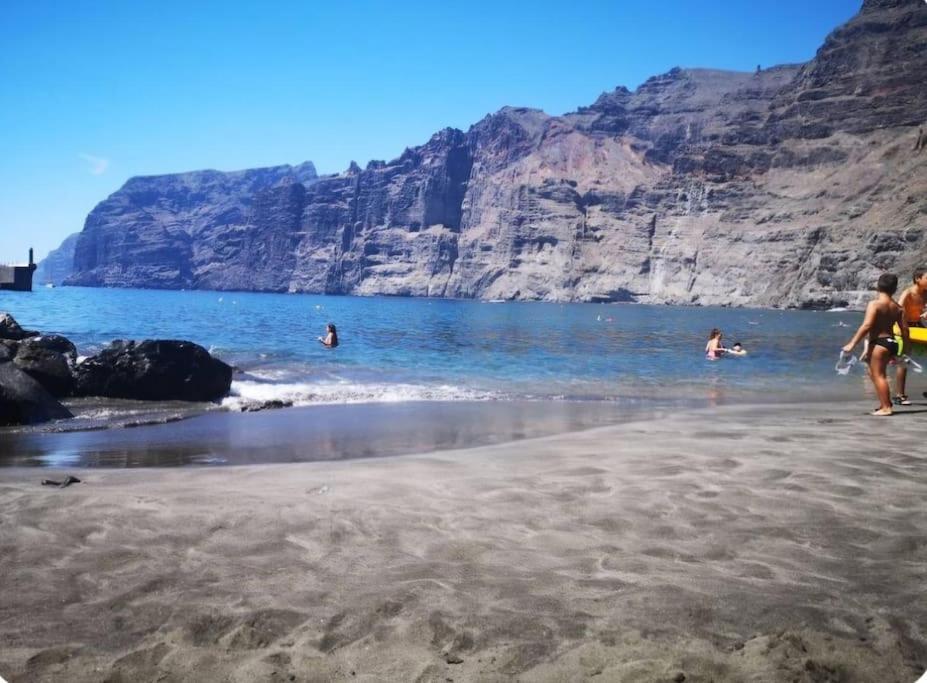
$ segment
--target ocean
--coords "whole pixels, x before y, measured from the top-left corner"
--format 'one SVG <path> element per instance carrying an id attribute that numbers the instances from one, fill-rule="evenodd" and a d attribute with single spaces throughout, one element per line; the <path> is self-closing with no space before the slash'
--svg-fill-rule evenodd
<path id="1" fill-rule="evenodd" d="M 861 313 L 654 306 L 627 304 L 569 304 L 230 292 L 109 289 L 58 287 L 23 293 L 0 292 L 0 310 L 9 312 L 25 327 L 69 337 L 82 355 L 91 355 L 113 339 L 165 338 L 194 340 L 237 369 L 230 397 L 208 410 L 232 413 L 278 398 L 297 407 L 345 406 L 404 406 L 399 422 L 408 425 L 409 438 L 399 438 L 391 452 L 415 446 L 435 447 L 435 439 L 420 440 L 423 432 L 433 432 L 422 408 L 410 411 L 409 406 L 469 406 L 460 419 L 468 424 L 466 439 L 441 437 L 438 445 L 457 446 L 614 422 L 630 412 L 730 402 L 817 401 L 862 396 L 865 374 L 861 368 L 846 377 L 833 371 L 839 351 L 861 320 Z M 122 402 L 74 401 L 78 428 L 164 422 L 207 409 L 175 405 L 143 406 Z M 703 351 L 710 328 L 722 328 L 726 346 L 739 341 L 749 353 L 744 357 L 707 361 Z M 336 411 L 343 431 L 325 434 L 329 441 L 358 432 L 350 416 L 362 413 Z M 317 342 L 329 322 L 336 324 L 341 345 L 330 351 Z M 395 436 L 389 410 L 363 414 Z M 359 449 L 335 450 L 324 457 L 355 457 Z M 161 441 L 177 426 L 161 425 Z M 300 459 L 290 451 L 283 459 Z M 377 442 L 380 432 L 365 438 Z M 176 465 L 192 461 L 185 455 Z"/>

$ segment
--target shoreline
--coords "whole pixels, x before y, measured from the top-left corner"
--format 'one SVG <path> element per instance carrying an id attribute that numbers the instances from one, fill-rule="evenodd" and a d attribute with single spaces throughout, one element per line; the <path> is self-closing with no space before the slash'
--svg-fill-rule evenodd
<path id="1" fill-rule="evenodd" d="M 795 396 L 781 396 L 765 401 L 747 401 L 719 395 L 713 397 L 664 399 L 646 397 L 611 399 L 522 399 L 337 403 L 287 407 L 248 412 L 217 406 L 203 409 L 202 404 L 128 403 L 133 410 L 122 415 L 117 422 L 74 429 L 22 428 L 0 430 L 0 471 L 16 466 L 88 468 L 230 466 L 283 462 L 356 460 L 371 456 L 394 457 L 413 452 L 427 452 L 496 445 L 623 424 L 640 419 L 657 419 L 669 413 L 714 410 L 725 407 L 758 409 L 797 404 Z M 854 404 L 846 391 L 827 398 L 819 396 L 803 402 L 808 405 Z"/>
<path id="2" fill-rule="evenodd" d="M 566 680 L 602 676 L 604 680 L 746 680 L 917 680 L 927 665 L 927 608 L 919 598 L 927 575 L 927 476 L 916 448 L 927 436 L 924 405 L 887 420 L 865 419 L 867 403 L 720 407 L 711 412 L 692 410 L 585 431 L 482 447 L 359 460 L 212 468 L 101 469 L 81 471 L 84 482 L 59 491 L 41 488 L 34 467 L 0 470 L 1 547 L 0 676 L 33 680 L 314 680 Z"/>
<path id="3" fill-rule="evenodd" d="M 228 295 L 279 295 L 313 297 L 333 299 L 344 298 L 383 299 L 389 300 L 406 299 L 429 301 L 466 302 L 489 304 L 573 304 L 611 306 L 672 306 L 680 308 L 699 309 L 774 311 L 805 311 L 815 313 L 864 312 L 865 306 L 849 302 L 844 306 L 837 305 L 781 306 L 761 306 L 754 304 L 702 304 L 697 302 L 660 300 L 649 301 L 545 299 L 488 299 L 477 297 L 459 297 L 412 295 L 384 293 L 334 293 L 282 290 L 244 290 L 234 289 L 129 287 L 114 285 L 92 285 L 60 284 L 51 289 L 117 290 L 128 291 L 154 291 L 172 293 L 198 293 Z M 834 290 L 833 297 L 852 294 L 857 303 L 869 294 L 868 290 Z"/>
<path id="4" fill-rule="evenodd" d="M 0 474 L 16 467 L 88 469 L 166 467 L 237 466 L 306 462 L 359 461 L 369 458 L 396 458 L 410 453 L 437 452 L 519 442 L 528 439 L 582 432 L 588 429 L 613 425 L 654 414 L 654 406 L 641 407 L 605 402 L 530 401 L 412 402 L 327 405 L 288 408 L 250 413 L 216 410 L 182 420 L 141 427 L 83 431 L 0 434 L 0 452 L 11 454 L 0 459 Z M 665 405 L 655 409 L 661 413 L 679 408 Z"/>

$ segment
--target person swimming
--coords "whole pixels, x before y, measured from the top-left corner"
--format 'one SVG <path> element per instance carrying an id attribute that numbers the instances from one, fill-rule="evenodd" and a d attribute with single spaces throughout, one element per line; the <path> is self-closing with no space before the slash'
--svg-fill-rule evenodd
<path id="1" fill-rule="evenodd" d="M 726 349 L 726 355 L 731 355 L 740 357 L 748 355 L 746 350 L 745 350 L 740 342 L 735 342 L 730 349 Z"/>
<path id="2" fill-rule="evenodd" d="M 326 330 L 326 336 L 317 338 L 326 348 L 334 348 L 338 346 L 339 342 L 336 328 L 334 324 L 328 322 Z"/>
<path id="3" fill-rule="evenodd" d="M 719 328 L 713 328 L 710 333 L 708 341 L 705 348 L 705 352 L 707 360 L 718 360 L 726 350 L 722 344 L 723 334 Z"/>

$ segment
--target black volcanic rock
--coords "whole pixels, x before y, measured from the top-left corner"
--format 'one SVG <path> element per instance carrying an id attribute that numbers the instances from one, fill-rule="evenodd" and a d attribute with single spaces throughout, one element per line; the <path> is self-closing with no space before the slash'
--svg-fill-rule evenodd
<path id="1" fill-rule="evenodd" d="M 75 395 L 150 400 L 213 401 L 227 395 L 231 384 L 232 367 L 214 358 L 202 347 L 190 342 L 167 340 L 148 340 L 140 342 L 115 341 L 94 356 L 86 359 L 75 368 Z"/>
<path id="2" fill-rule="evenodd" d="M 24 330 L 10 314 L 6 313 L 0 313 L 0 340 L 10 340 L 17 341 L 28 338 L 38 336 L 40 332 Z"/>
<path id="3" fill-rule="evenodd" d="M 55 335 L 30 338 L 19 343 L 13 362 L 16 366 L 37 381 L 50 393 L 56 397 L 64 397 L 70 395 L 74 386 L 74 379 L 72 375 L 72 366 L 76 359 L 76 349 L 70 341 L 63 337 Z"/>
<path id="4" fill-rule="evenodd" d="M 18 346 L 18 342 L 7 340 L 0 340 L 0 362 L 12 361 L 15 356 Z"/>
<path id="5" fill-rule="evenodd" d="M 923 260 L 927 247 L 923 218 L 927 213 L 927 155 L 914 150 L 918 125 L 927 121 L 927 6 L 914 0 L 867 0 L 858 15 L 829 35 L 812 62 L 740 73 L 680 67 L 646 81 L 634 92 L 620 87 L 572 113 L 552 117 L 536 109 L 505 107 L 464 131 L 445 129 L 390 162 L 353 163 L 345 173 L 319 178 L 302 166 L 229 173 L 207 172 L 134 179 L 91 211 L 75 250 L 73 283 L 109 286 L 172 287 L 526 299 L 816 307 L 861 300 L 882 269 L 909 270 Z"/>
<path id="6" fill-rule="evenodd" d="M 71 413 L 63 406 L 34 379 L 10 362 L 0 362 L 0 426 L 32 424 L 73 417 Z"/>

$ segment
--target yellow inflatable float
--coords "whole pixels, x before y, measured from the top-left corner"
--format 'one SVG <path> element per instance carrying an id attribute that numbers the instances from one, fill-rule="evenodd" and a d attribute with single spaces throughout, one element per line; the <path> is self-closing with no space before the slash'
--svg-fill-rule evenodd
<path id="1" fill-rule="evenodd" d="M 927 352 L 927 328 L 919 327 L 909 327 L 909 338 L 914 351 L 918 351 L 922 353 Z M 896 336 L 900 340 L 901 338 L 901 332 L 899 327 L 895 325 L 893 330 Z"/>

